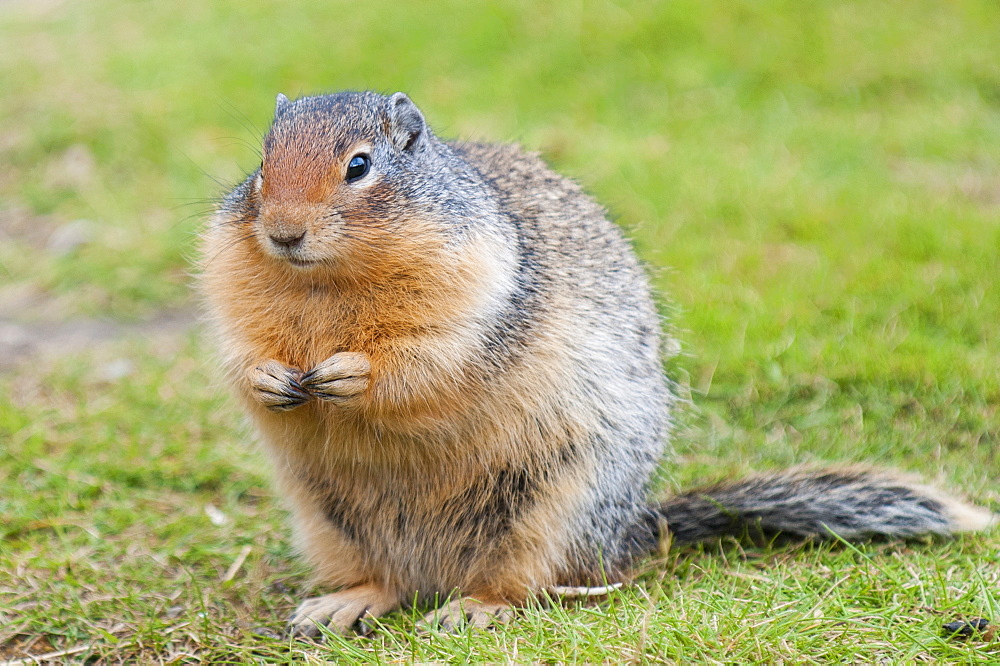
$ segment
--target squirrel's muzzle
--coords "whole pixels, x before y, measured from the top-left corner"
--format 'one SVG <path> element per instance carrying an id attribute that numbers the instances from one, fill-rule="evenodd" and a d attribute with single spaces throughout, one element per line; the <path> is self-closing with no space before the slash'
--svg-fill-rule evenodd
<path id="1" fill-rule="evenodd" d="M 286 232 L 276 231 L 268 234 L 268 240 L 277 248 L 283 251 L 292 250 L 301 245 L 306 235 L 304 230 L 300 232 L 295 231 L 291 232 Z"/>

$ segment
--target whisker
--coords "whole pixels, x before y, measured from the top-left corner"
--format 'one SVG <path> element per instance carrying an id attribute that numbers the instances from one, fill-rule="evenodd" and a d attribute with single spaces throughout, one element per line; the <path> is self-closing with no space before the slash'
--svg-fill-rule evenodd
<path id="1" fill-rule="evenodd" d="M 263 133 L 243 111 L 229 101 L 222 98 L 219 103 L 220 108 L 222 108 L 248 132 L 257 138 L 258 144 L 262 142 L 264 137 Z"/>
<path id="2" fill-rule="evenodd" d="M 227 240 L 222 246 L 213 252 L 210 256 L 206 257 L 205 264 L 206 266 L 218 259 L 220 255 L 224 254 L 238 245 L 244 242 L 255 238 L 255 234 L 252 230 Z"/>
<path id="3" fill-rule="evenodd" d="M 230 141 L 251 151 L 258 159 L 262 159 L 262 154 L 259 143 L 252 142 L 244 138 L 235 136 L 228 136 L 224 137 L 219 137 L 219 139 Z"/>

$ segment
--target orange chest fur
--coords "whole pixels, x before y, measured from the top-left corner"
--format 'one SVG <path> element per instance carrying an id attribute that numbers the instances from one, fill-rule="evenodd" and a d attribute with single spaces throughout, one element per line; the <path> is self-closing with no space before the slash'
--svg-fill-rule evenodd
<path id="1" fill-rule="evenodd" d="M 346 351 L 367 353 L 375 366 L 388 359 L 399 346 L 409 347 L 423 339 L 431 339 L 446 335 L 461 322 L 475 297 L 474 290 L 461 290 L 461 284 L 443 283 L 437 273 L 443 272 L 413 260 L 410 270 L 383 270 L 369 261 L 366 273 L 339 278 L 329 274 L 300 275 L 290 270 L 271 269 L 252 249 L 245 254 L 236 252 L 210 265 L 203 278 L 213 306 L 221 316 L 224 333 L 239 355 L 252 363 L 262 359 L 276 360 L 290 367 L 307 370 L 336 353 Z"/>
<path id="2" fill-rule="evenodd" d="M 307 370 L 336 353 L 344 351 L 364 352 L 375 356 L 390 340 L 413 326 L 403 310 L 389 308 L 368 299 L 330 287 L 313 287 L 278 291 L 263 290 L 250 298 L 235 299 L 227 305 L 230 321 L 239 323 L 234 328 L 241 344 L 252 357 L 276 360 L 288 366 Z"/>

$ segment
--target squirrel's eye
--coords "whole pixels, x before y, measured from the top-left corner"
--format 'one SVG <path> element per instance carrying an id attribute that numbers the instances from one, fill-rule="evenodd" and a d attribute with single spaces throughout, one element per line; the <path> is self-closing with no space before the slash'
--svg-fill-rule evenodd
<path id="1" fill-rule="evenodd" d="M 346 182 L 353 182 L 358 180 L 366 175 L 370 169 L 371 161 L 368 155 L 360 154 L 353 157 L 349 162 L 346 173 Z"/>

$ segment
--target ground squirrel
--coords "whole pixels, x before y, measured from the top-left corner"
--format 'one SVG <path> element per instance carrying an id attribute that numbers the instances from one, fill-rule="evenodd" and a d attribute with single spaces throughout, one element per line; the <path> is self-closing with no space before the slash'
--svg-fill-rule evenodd
<path id="1" fill-rule="evenodd" d="M 704 488 L 656 502 L 648 496 L 652 476 L 666 453 L 674 398 L 662 370 L 663 335 L 645 272 L 617 226 L 575 183 L 552 172 L 538 156 L 513 146 L 441 141 L 407 95 L 364 92 L 278 100 L 274 121 L 263 142 L 262 164 L 225 198 L 204 235 L 201 284 L 221 345 L 228 378 L 261 435 L 281 492 L 288 501 L 299 547 L 331 594 L 304 601 L 290 620 L 293 632 L 315 634 L 321 624 L 343 632 L 414 600 L 452 599 L 433 614 L 446 627 L 494 622 L 542 590 L 619 583 L 637 558 L 654 551 L 666 526 L 674 542 L 690 542 L 744 530 L 748 526 L 796 535 L 905 536 L 982 528 L 995 520 L 990 513 L 893 474 L 859 468 L 780 473 Z"/>

